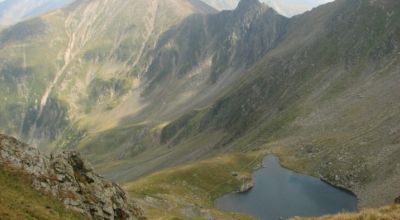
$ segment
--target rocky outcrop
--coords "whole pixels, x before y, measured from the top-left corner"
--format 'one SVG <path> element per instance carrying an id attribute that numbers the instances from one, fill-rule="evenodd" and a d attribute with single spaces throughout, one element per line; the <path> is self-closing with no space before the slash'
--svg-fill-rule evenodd
<path id="1" fill-rule="evenodd" d="M 243 180 L 243 182 L 241 186 L 240 187 L 239 191 L 240 193 L 244 193 L 250 191 L 254 186 L 254 182 L 250 179 L 245 179 L 247 180 Z"/>
<path id="2" fill-rule="evenodd" d="M 24 172 L 32 177 L 32 185 L 36 190 L 53 195 L 61 200 L 67 207 L 79 212 L 87 215 L 96 220 L 124 220 L 145 218 L 142 209 L 136 204 L 128 199 L 128 194 L 115 183 L 106 180 L 94 172 L 92 168 L 80 157 L 79 153 L 72 151 L 68 152 L 66 151 L 57 155 L 53 155 L 49 158 L 45 157 L 36 149 L 20 142 L 13 138 L 0 135 L 0 162 L 1 166 L 6 166 Z"/>

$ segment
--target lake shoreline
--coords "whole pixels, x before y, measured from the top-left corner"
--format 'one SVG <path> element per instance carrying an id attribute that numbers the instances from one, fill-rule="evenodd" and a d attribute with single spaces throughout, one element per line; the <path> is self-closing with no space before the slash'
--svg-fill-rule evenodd
<path id="1" fill-rule="evenodd" d="M 282 161 L 281 158 L 279 156 L 272 153 L 267 153 L 262 157 L 265 158 L 269 156 L 272 156 L 278 159 L 279 165 L 284 168 L 290 171 L 299 175 L 305 176 L 309 176 L 320 179 L 323 182 L 331 186 L 347 193 L 351 194 L 358 199 L 358 198 L 357 194 L 352 191 L 353 190 L 347 188 L 344 186 L 337 185 L 324 178 L 320 176 L 310 175 L 303 173 L 300 171 L 298 171 L 294 170 L 287 166 L 286 166 L 280 162 Z M 266 167 L 264 165 L 263 167 L 263 162 L 261 162 L 261 165 L 257 165 L 257 169 L 253 170 L 251 177 L 253 182 L 253 174 L 258 171 Z M 244 193 L 246 192 L 241 192 L 238 190 L 236 191 L 229 192 L 226 194 L 231 193 L 236 193 L 234 192 L 240 193 Z M 247 191 L 249 191 L 253 188 L 252 186 L 252 188 Z"/>
<path id="2" fill-rule="evenodd" d="M 243 192 L 234 191 L 223 195 L 214 201 L 214 206 L 220 210 L 238 212 L 244 213 L 265 219 L 261 214 L 255 214 L 250 212 L 268 212 L 264 210 L 255 210 L 254 206 L 266 206 L 260 209 L 273 209 L 281 209 L 284 207 L 291 207 L 291 209 L 279 217 L 288 215 L 288 218 L 301 215 L 306 216 L 322 216 L 328 214 L 335 214 L 343 211 L 350 212 L 356 212 L 358 209 L 358 197 L 350 190 L 344 187 L 335 185 L 322 178 L 308 175 L 290 169 L 284 166 L 280 162 L 280 158 L 270 153 L 265 155 L 260 167 L 252 172 L 251 180 L 254 184 L 252 188 L 247 191 Z M 276 203 L 269 198 L 277 199 Z M 300 215 L 291 215 L 298 212 Z M 249 211 L 246 211 L 246 206 Z M 279 191 L 278 193 L 273 191 Z"/>

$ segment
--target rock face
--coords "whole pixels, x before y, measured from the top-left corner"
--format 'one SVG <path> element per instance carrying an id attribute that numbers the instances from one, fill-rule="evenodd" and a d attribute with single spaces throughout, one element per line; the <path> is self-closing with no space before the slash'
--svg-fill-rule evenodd
<path id="1" fill-rule="evenodd" d="M 244 180 L 242 185 L 241 186 L 239 190 L 240 193 L 244 193 L 250 191 L 254 186 L 254 182 L 250 179 L 246 179 L 248 180 Z"/>
<path id="2" fill-rule="evenodd" d="M 93 171 L 93 169 L 86 163 L 82 159 L 78 153 L 73 151 L 69 152 L 65 151 L 57 155 L 53 155 L 49 158 L 42 156 L 38 150 L 20 142 L 13 138 L 0 135 L 0 165 L 17 169 L 30 175 L 33 181 L 32 185 L 35 189 L 52 195 L 60 199 L 67 207 L 92 217 L 92 219 L 123 220 L 145 218 L 142 209 L 133 202 L 129 200 L 126 192 L 119 186 L 115 183 L 107 181 Z"/>

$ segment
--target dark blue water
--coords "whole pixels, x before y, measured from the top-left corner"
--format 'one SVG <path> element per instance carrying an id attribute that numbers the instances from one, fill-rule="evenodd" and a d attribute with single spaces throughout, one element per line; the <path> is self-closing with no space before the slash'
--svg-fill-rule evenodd
<path id="1" fill-rule="evenodd" d="M 255 172 L 254 177 L 255 185 L 253 189 L 245 193 L 230 193 L 216 200 L 216 207 L 222 210 L 246 213 L 264 220 L 269 220 L 286 219 L 296 216 L 318 216 L 328 214 L 334 214 L 343 211 L 357 211 L 357 198 L 352 194 L 334 187 L 316 178 L 299 174 L 281 167 L 277 158 L 273 156 L 267 156 L 263 162 L 263 168 Z"/>

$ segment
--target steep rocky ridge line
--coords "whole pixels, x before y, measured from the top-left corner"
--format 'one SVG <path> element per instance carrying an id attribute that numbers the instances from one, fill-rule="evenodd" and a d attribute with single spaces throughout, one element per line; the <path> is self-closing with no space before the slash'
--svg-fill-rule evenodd
<path id="1" fill-rule="evenodd" d="M 28 174 L 32 179 L 32 186 L 37 190 L 47 193 L 60 199 L 68 207 L 74 210 L 92 217 L 93 219 L 112 220 L 124 220 L 140 218 L 144 218 L 142 209 L 135 203 L 131 201 L 119 185 L 108 181 L 96 174 L 93 170 L 80 156 L 78 152 L 63 152 L 57 155 L 53 155 L 49 158 L 42 156 L 38 150 L 20 142 L 13 138 L 0 135 L 0 165 L 19 170 Z"/>
<path id="2" fill-rule="evenodd" d="M 154 1 L 149 1 L 150 7 L 150 12 L 146 18 L 145 19 L 145 27 L 146 29 L 144 34 L 143 32 L 144 38 L 144 39 L 138 53 L 135 55 L 136 57 L 133 62 L 132 66 L 134 69 L 142 57 L 146 46 L 148 45 L 150 38 L 152 35 L 154 30 L 155 24 L 157 17 L 157 13 L 159 6 L 158 1 L 156 0 Z M 157 36 L 154 37 L 158 38 Z M 140 74 L 139 77 L 140 79 Z"/>

